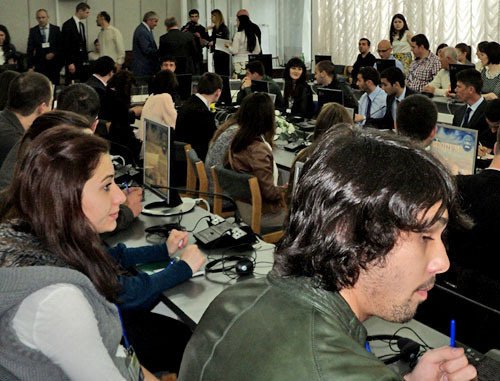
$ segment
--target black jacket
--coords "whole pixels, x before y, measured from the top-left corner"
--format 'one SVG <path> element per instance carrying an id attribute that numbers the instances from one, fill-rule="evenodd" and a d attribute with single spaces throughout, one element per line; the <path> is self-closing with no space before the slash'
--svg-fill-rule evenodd
<path id="1" fill-rule="evenodd" d="M 194 68 L 193 63 L 197 56 L 197 49 L 193 35 L 189 33 L 182 32 L 178 29 L 173 29 L 160 37 L 159 53 L 160 57 L 167 55 L 172 56 L 177 58 L 182 57 L 186 57 L 186 69 L 177 71 L 182 74 L 185 73 L 194 73 Z"/>
<path id="2" fill-rule="evenodd" d="M 294 96 L 293 97 L 293 105 L 291 109 L 291 114 L 307 118 L 311 118 L 314 113 L 314 105 L 312 97 L 312 91 L 310 87 L 306 82 L 296 87 Z M 288 98 L 283 101 L 288 103 Z"/>
<path id="3" fill-rule="evenodd" d="M 65 65 L 75 64 L 75 66 L 79 66 L 84 62 L 88 61 L 88 55 L 86 43 L 86 38 L 82 39 L 82 38 L 73 17 L 72 17 L 63 24 L 62 29 L 62 43 L 63 51 L 65 58 Z M 84 33 L 85 35 L 85 28 Z"/>
<path id="4" fill-rule="evenodd" d="M 197 95 L 192 95 L 183 105 L 179 111 L 177 116 L 176 125 L 174 136 L 175 141 L 184 142 L 190 144 L 194 148 L 201 160 L 204 161 L 208 150 L 208 145 L 216 130 L 215 118 L 213 113 L 209 111 L 203 101 Z"/>
<path id="5" fill-rule="evenodd" d="M 388 129 L 390 130 L 394 128 L 394 120 L 392 114 L 392 107 L 395 101 L 395 95 L 391 95 L 386 98 L 386 110 L 385 115 L 381 118 L 370 118 L 366 121 L 366 125 L 370 125 L 377 128 L 382 129 Z M 416 93 L 415 91 L 406 86 L 405 98 Z"/>
<path id="6" fill-rule="evenodd" d="M 62 66 L 61 56 L 61 47 L 62 41 L 60 27 L 50 24 L 49 25 L 49 35 L 48 42 L 51 46 L 47 48 L 42 47 L 43 40 L 40 28 L 38 25 L 30 29 L 29 34 L 27 51 L 28 67 L 35 67 L 35 70 L 39 72 L 44 73 L 56 70 L 60 70 L 60 66 Z M 56 56 L 51 60 L 46 60 L 45 56 L 49 53 L 52 53 Z"/>
<path id="7" fill-rule="evenodd" d="M 487 102 L 488 101 L 484 100 L 478 107 L 469 120 L 468 125 L 463 127 L 467 128 L 477 130 L 479 131 L 478 138 L 481 144 L 489 148 L 493 148 L 496 141 L 496 134 L 492 133 L 486 121 L 485 116 L 485 110 Z M 452 125 L 461 127 L 465 112 L 468 106 L 466 104 L 455 111 Z"/>

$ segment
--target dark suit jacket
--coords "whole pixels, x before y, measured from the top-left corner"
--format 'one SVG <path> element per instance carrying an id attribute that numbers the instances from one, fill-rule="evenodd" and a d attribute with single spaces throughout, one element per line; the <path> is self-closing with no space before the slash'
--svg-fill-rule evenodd
<path id="1" fill-rule="evenodd" d="M 97 93 L 99 96 L 102 105 L 106 90 L 106 86 L 98 79 L 95 76 L 91 75 L 87 81 L 86 84 L 93 88 Z"/>
<path id="2" fill-rule="evenodd" d="M 367 120 L 366 124 L 369 124 L 374 127 L 381 129 L 394 129 L 394 120 L 392 114 L 392 107 L 395 101 L 395 95 L 391 95 L 386 98 L 386 110 L 385 115 L 381 118 L 373 119 L 371 118 Z M 405 98 L 416 93 L 415 91 L 406 86 Z"/>
<path id="3" fill-rule="evenodd" d="M 485 116 L 485 110 L 487 102 L 486 100 L 483 100 L 470 119 L 466 127 L 464 128 L 474 129 L 479 131 L 478 140 L 485 146 L 492 149 L 496 141 L 496 134 L 492 133 L 486 121 Z M 465 105 L 456 110 L 453 120 L 453 125 L 461 127 L 462 122 L 468 105 Z"/>
<path id="4" fill-rule="evenodd" d="M 182 32 L 188 32 L 192 34 L 194 38 L 197 49 L 197 54 L 195 60 L 202 62 L 203 58 L 202 51 L 203 46 L 201 44 L 201 38 L 207 41 L 209 40 L 209 36 L 205 29 L 205 27 L 199 24 L 195 23 L 191 21 L 181 28 Z M 199 33 L 200 37 L 194 36 L 194 33 Z M 160 39 L 160 47 L 161 45 L 161 37 Z"/>
<path id="5" fill-rule="evenodd" d="M 138 76 L 152 76 L 159 70 L 158 51 L 156 43 L 152 34 L 142 22 L 134 31 L 133 40 L 133 54 L 132 71 Z"/>
<path id="6" fill-rule="evenodd" d="M 65 65 L 75 64 L 75 66 L 79 66 L 88 61 L 88 55 L 86 43 L 86 39 L 84 40 L 82 39 L 79 31 L 75 22 L 72 17 L 63 24 L 61 34 L 62 32 L 62 43 L 63 53 L 65 57 Z"/>
<path id="7" fill-rule="evenodd" d="M 214 114 L 209 111 L 203 101 L 193 94 L 184 104 L 179 111 L 177 116 L 176 125 L 174 136 L 175 141 L 189 143 L 194 148 L 201 160 L 204 161 L 208 150 L 208 144 L 216 130 L 216 127 Z"/>
<path id="8" fill-rule="evenodd" d="M 186 73 L 194 73 L 194 68 L 193 63 L 197 56 L 197 49 L 193 35 L 189 33 L 182 32 L 178 29 L 173 29 L 160 37 L 159 55 L 162 56 L 169 55 L 175 57 L 186 57 Z"/>
<path id="9" fill-rule="evenodd" d="M 42 48 L 42 43 L 43 41 L 40 29 L 38 25 L 30 29 L 29 34 L 27 51 L 28 67 L 35 67 L 36 71 L 43 73 L 55 71 L 59 71 L 61 62 L 60 58 L 61 50 L 61 32 L 59 27 L 51 24 L 49 24 L 49 37 L 48 41 L 51 47 L 47 48 Z M 48 53 L 52 53 L 56 56 L 51 60 L 47 61 L 45 57 Z"/>

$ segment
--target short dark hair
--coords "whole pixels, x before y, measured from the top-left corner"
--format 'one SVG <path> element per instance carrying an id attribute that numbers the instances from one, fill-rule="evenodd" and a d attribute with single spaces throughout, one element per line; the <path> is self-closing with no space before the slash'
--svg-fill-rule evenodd
<path id="1" fill-rule="evenodd" d="M 371 46 L 371 41 L 367 38 L 366 38 L 362 37 L 364 38 L 360 38 L 359 42 L 363 41 L 367 41 L 368 46 Z"/>
<path id="2" fill-rule="evenodd" d="M 16 77 L 20 74 L 19 72 L 10 70 L 6 70 L 0 74 L 0 89 L 4 89 L 0 92 L 0 111 L 4 109 L 6 107 L 8 99 L 9 92 L 9 88 L 10 84 L 13 80 Z"/>
<path id="3" fill-rule="evenodd" d="M 178 82 L 176 77 L 174 73 L 169 70 L 162 70 L 155 75 L 152 80 L 151 85 L 152 92 L 155 94 L 159 94 L 168 93 L 173 97 L 178 87 Z"/>
<path id="4" fill-rule="evenodd" d="M 436 49 L 436 53 L 434 54 L 438 55 L 439 51 L 444 48 L 448 47 L 448 44 L 444 43 L 441 43 L 441 45 L 440 43 Z"/>
<path id="5" fill-rule="evenodd" d="M 327 60 L 324 60 L 317 63 L 318 70 L 321 74 L 322 71 L 325 71 L 328 76 L 332 76 L 335 77 L 336 75 L 335 66 L 332 62 Z"/>
<path id="6" fill-rule="evenodd" d="M 76 8 L 76 12 L 81 11 L 79 10 L 87 11 L 85 10 L 90 9 L 90 7 L 87 3 L 83 2 L 81 2 L 77 4 Z"/>
<path id="7" fill-rule="evenodd" d="M 9 89 L 9 94 L 6 108 L 16 112 L 24 116 L 27 116 L 33 113 L 37 107 L 44 103 L 49 107 L 52 94 L 52 87 L 50 82 L 47 77 L 42 74 L 34 72 L 25 72 L 15 77 L 10 84 Z"/>
<path id="8" fill-rule="evenodd" d="M 429 136 L 436 125 L 438 113 L 436 105 L 426 96 L 416 94 L 407 97 L 398 105 L 396 120 L 397 130 L 400 135 L 406 136 L 421 142 L 425 141 Z"/>
<path id="9" fill-rule="evenodd" d="M 245 68 L 249 70 L 250 73 L 256 73 L 262 76 L 263 76 L 267 73 L 265 73 L 265 68 L 262 62 L 258 60 L 253 60 L 255 61 L 250 61 L 246 66 Z"/>
<path id="10" fill-rule="evenodd" d="M 486 54 L 488 58 L 488 64 L 500 64 L 500 44 L 494 41 L 490 42 L 488 42 L 488 43 L 484 48 L 484 54 Z"/>
<path id="11" fill-rule="evenodd" d="M 491 122 L 499 122 L 500 120 L 500 99 L 492 99 L 494 100 L 487 101 L 485 109 L 485 117 Z M 500 145 L 498 148 L 500 149 Z"/>
<path id="12" fill-rule="evenodd" d="M 380 75 L 380 79 L 385 78 L 393 87 L 396 82 L 403 88 L 405 87 L 405 76 L 404 74 L 399 68 L 395 67 L 390 67 L 384 70 L 383 70 Z"/>
<path id="13" fill-rule="evenodd" d="M 164 62 L 172 62 L 177 63 L 176 58 L 174 56 L 168 55 L 164 55 L 159 58 L 160 65 Z"/>
<path id="14" fill-rule="evenodd" d="M 105 21 L 109 23 L 111 20 L 111 18 L 109 14 L 105 11 L 102 11 L 98 14 L 105 19 Z"/>
<path id="15" fill-rule="evenodd" d="M 423 34 L 418 34 L 414 36 L 413 36 L 411 40 L 413 42 L 418 46 L 422 46 L 427 50 L 429 50 L 430 45 L 428 40 L 426 36 Z"/>
<path id="16" fill-rule="evenodd" d="M 477 46 L 477 50 L 483 53 L 484 53 L 484 50 L 488 43 L 488 41 L 481 41 Z"/>
<path id="17" fill-rule="evenodd" d="M 207 72 L 202 75 L 198 83 L 198 93 L 208 95 L 215 93 L 217 89 L 222 89 L 223 85 L 222 79 L 218 74 L 214 73 Z"/>
<path id="18" fill-rule="evenodd" d="M 471 46 L 470 46 L 465 43 L 459 43 L 454 47 L 457 49 L 466 54 L 466 59 L 470 61 L 471 61 Z"/>
<path id="19" fill-rule="evenodd" d="M 481 92 L 483 85 L 483 81 L 481 75 L 481 73 L 476 70 L 471 68 L 472 69 L 466 69 L 458 72 L 456 76 L 457 82 L 459 81 L 463 83 L 467 87 L 472 86 L 477 94 L 481 94 Z"/>
<path id="20" fill-rule="evenodd" d="M 380 84 L 380 76 L 377 70 L 376 70 L 372 67 L 365 66 L 367 67 L 363 67 L 359 70 L 358 74 L 360 74 L 365 82 L 369 80 L 371 80 L 376 87 Z"/>
<path id="21" fill-rule="evenodd" d="M 457 197 L 454 178 L 437 158 L 406 138 L 373 129 L 363 129 L 348 125 L 338 125 L 331 129 L 317 142 L 312 145 L 312 152 L 302 169 L 298 183 L 294 188 L 288 217 L 285 223 L 284 234 L 276 248 L 273 272 L 279 277 L 310 277 L 318 287 L 330 291 L 338 291 L 355 285 L 362 270 L 367 268 L 369 264 L 383 264 L 387 254 L 392 250 L 401 232 L 421 232 L 436 223 L 447 209 L 449 214 L 449 221 L 456 223 L 462 222 L 457 206 Z M 428 211 L 437 203 L 441 203 L 438 212 L 429 220 L 420 217 Z"/>
<path id="22" fill-rule="evenodd" d="M 100 106 L 100 101 L 97 92 L 91 87 L 85 84 L 74 84 L 67 87 L 59 94 L 57 102 L 57 109 L 62 110 L 71 111 L 84 116 L 88 119 L 90 123 L 93 123 L 99 112 Z"/>
<path id="23" fill-rule="evenodd" d="M 188 16 L 191 16 L 195 14 L 198 14 L 199 16 L 199 11 L 196 9 L 191 9 L 188 14 L 190 15 Z"/>
<path id="24" fill-rule="evenodd" d="M 114 72 L 116 69 L 114 60 L 111 57 L 107 56 L 103 56 L 99 58 L 92 64 L 92 72 L 93 74 L 97 74 L 104 77 L 105 76 L 109 74 L 110 72 Z"/>

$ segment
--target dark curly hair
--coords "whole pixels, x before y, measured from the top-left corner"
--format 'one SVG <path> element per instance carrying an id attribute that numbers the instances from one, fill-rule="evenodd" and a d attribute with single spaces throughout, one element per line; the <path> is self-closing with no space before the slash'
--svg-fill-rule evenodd
<path id="1" fill-rule="evenodd" d="M 382 263 L 393 247 L 401 231 L 420 232 L 433 225 L 448 209 L 450 223 L 466 224 L 458 209 L 454 178 L 436 158 L 406 138 L 378 131 L 341 124 L 330 129 L 314 146 L 309 160 L 305 163 L 293 193 L 293 199 L 285 226 L 284 236 L 277 246 L 273 271 L 278 276 L 301 276 L 315 278 L 319 287 L 329 291 L 336 291 L 354 286 L 362 269 L 366 269 L 370 263 Z M 427 211 L 437 203 L 441 203 L 439 210 L 430 221 L 419 218 L 419 213 Z"/>

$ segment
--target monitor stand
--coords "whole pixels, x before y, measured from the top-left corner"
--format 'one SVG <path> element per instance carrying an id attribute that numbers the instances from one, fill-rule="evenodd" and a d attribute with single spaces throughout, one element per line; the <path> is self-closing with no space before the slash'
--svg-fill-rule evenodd
<path id="1" fill-rule="evenodd" d="M 194 199 L 190 198 L 181 198 L 182 202 L 175 206 L 168 205 L 166 201 L 151 202 L 153 203 L 146 204 L 142 211 L 143 214 L 153 216 L 165 216 L 163 217 L 171 216 L 188 213 L 195 207 L 196 203 Z"/>

